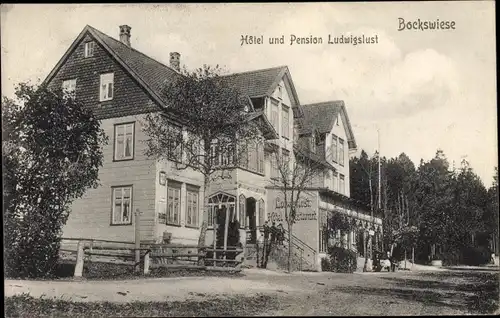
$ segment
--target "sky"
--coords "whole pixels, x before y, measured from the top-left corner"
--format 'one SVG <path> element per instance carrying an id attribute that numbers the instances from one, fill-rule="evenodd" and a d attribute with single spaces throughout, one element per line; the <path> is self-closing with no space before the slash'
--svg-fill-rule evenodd
<path id="1" fill-rule="evenodd" d="M 2 95 L 12 97 L 16 83 L 31 80 L 44 79 L 87 24 L 115 38 L 119 38 L 119 24 L 131 25 L 131 46 L 167 65 L 172 50 L 181 53 L 181 64 L 194 68 L 206 64 L 224 66 L 230 73 L 284 65 L 288 66 L 300 100 L 302 104 L 332 100 L 344 100 L 358 146 L 358 155 L 363 148 L 370 156 L 380 147 L 381 154 L 389 158 L 405 152 L 418 167 L 420 160 L 429 160 L 442 148 L 450 163 L 458 167 L 464 157 L 486 185 L 491 186 L 494 167 L 498 164 L 496 80 L 495 19 L 493 1 L 333 3 L 205 4 L 129 4 L 124 5 L 80 4 L 29 4 L 1 6 L 1 39 Z M 405 21 L 453 21 L 456 29 L 438 30 L 399 30 L 401 18 Z M 327 44 L 329 36 L 377 36 L 377 44 Z M 322 37 L 323 44 L 289 44 L 291 34 L 300 37 Z M 241 36 L 263 36 L 264 44 L 241 44 Z M 286 44 L 269 44 L 268 38 L 283 36 Z"/>

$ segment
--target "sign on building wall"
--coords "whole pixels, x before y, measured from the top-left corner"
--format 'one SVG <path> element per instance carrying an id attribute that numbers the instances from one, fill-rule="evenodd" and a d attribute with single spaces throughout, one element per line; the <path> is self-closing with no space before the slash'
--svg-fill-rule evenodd
<path id="1" fill-rule="evenodd" d="M 306 192 L 297 202 L 297 208 L 295 220 L 296 222 L 305 221 L 316 221 L 318 218 L 318 213 L 317 208 L 315 202 L 316 198 L 308 195 Z M 270 204 L 270 208 L 268 211 L 268 221 L 273 222 L 286 222 L 285 213 L 285 202 L 282 194 L 275 197 L 271 198 Z M 292 202 L 286 202 L 287 209 L 288 213 L 291 206 L 292 206 Z"/>

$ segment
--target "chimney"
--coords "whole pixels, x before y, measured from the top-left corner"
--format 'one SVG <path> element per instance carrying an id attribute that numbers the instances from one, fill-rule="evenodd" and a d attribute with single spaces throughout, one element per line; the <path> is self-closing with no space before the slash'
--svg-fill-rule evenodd
<path id="1" fill-rule="evenodd" d="M 120 31 L 120 41 L 126 45 L 130 47 L 130 33 L 131 27 L 127 25 L 121 25 L 120 27 L 119 25 Z"/>
<path id="2" fill-rule="evenodd" d="M 177 71 L 180 71 L 180 53 L 176 52 L 171 52 L 170 55 L 170 67 Z"/>

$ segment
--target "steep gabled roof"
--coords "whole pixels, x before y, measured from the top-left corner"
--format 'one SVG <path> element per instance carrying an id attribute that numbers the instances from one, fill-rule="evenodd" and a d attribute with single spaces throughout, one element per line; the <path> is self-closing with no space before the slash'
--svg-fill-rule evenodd
<path id="1" fill-rule="evenodd" d="M 302 119 L 302 128 L 299 134 L 302 135 L 310 135 L 313 129 L 315 129 L 321 134 L 331 132 L 335 123 L 336 118 L 340 115 L 344 124 L 349 148 L 354 149 L 357 147 L 350 122 L 345 107 L 345 102 L 338 100 L 340 101 L 331 101 L 305 105 L 302 105 L 303 113 L 304 115 Z"/>
<path id="2" fill-rule="evenodd" d="M 86 25 L 67 51 L 52 70 L 44 81 L 45 84 L 50 81 L 70 55 L 83 39 L 88 34 L 104 48 L 158 104 L 165 107 L 161 91 L 164 85 L 165 81 L 173 79 L 181 75 L 167 66 L 157 61 L 134 49 L 90 26 Z"/>
<path id="3" fill-rule="evenodd" d="M 282 79 L 284 79 L 286 88 L 291 92 L 291 101 L 295 116 L 300 117 L 301 115 L 300 102 L 291 77 L 289 70 L 287 66 L 281 66 L 277 67 L 243 72 L 226 75 L 223 77 L 229 81 L 227 82 L 243 94 L 253 98 L 263 97 L 272 95 Z"/>

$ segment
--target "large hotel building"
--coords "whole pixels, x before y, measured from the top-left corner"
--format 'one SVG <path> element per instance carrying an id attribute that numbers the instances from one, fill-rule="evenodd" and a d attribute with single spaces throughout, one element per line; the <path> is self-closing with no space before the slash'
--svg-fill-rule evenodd
<path id="1" fill-rule="evenodd" d="M 145 242 L 161 242 L 169 235 L 173 244 L 197 244 L 202 220 L 208 221 L 207 244 L 213 240 L 213 214 L 219 209 L 233 210 L 240 223 L 242 244 L 250 249 L 262 235 L 262 226 L 266 221 L 280 223 L 286 228 L 283 213 L 284 205 L 281 191 L 271 180 L 278 173 L 271 152 L 277 148 L 280 154 L 293 160 L 296 147 L 309 147 L 313 159 L 326 168 L 324 173 L 315 177 L 308 186 L 301 201 L 293 231 L 294 246 L 299 246 L 303 263 L 312 270 L 318 270 L 321 259 L 325 254 L 328 243 L 323 232 L 330 213 L 343 213 L 355 225 L 352 231 L 342 234 L 349 247 L 361 252 L 368 229 L 375 229 L 375 240 L 381 240 L 381 218 L 371 218 L 367 209 L 350 199 L 349 156 L 356 151 L 356 142 L 344 101 L 326 101 L 321 103 L 305 105 L 300 104 L 288 67 L 283 66 L 227 75 L 227 79 L 250 99 L 255 117 L 264 117 L 267 128 L 262 130 L 266 145 L 255 148 L 248 156 L 248 163 L 231 171 L 231 177 L 215 183 L 210 187 L 210 198 L 207 213 L 203 213 L 203 175 L 191 169 L 177 170 L 172 162 L 155 160 L 144 155 L 146 134 L 142 131 L 145 114 L 157 111 L 165 105 L 161 92 L 165 82 L 179 75 L 180 53 L 171 52 L 168 66 L 132 48 L 130 41 L 130 26 L 120 26 L 119 41 L 88 25 L 83 29 L 45 80 L 51 86 L 62 86 L 94 111 L 109 139 L 108 145 L 104 146 L 104 163 L 99 173 L 101 186 L 88 190 L 84 196 L 73 203 L 69 219 L 63 230 L 64 237 L 134 241 L 134 211 L 141 210 L 140 225 L 141 238 Z"/>

